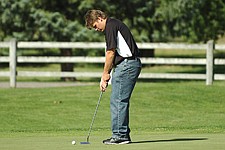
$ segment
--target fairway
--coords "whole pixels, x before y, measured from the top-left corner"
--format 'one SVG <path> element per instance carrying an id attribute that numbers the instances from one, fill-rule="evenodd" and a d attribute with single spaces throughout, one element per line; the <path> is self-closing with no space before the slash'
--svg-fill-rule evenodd
<path id="1" fill-rule="evenodd" d="M 0 89 L 0 149 L 3 150 L 48 150 L 97 149 L 120 149 L 127 150 L 156 149 L 187 150 L 220 150 L 224 149 L 225 145 L 224 138 L 225 140 L 225 82 L 216 82 L 211 86 L 206 86 L 204 81 L 183 81 L 163 82 L 138 82 L 132 97 L 130 113 L 130 118 L 131 136 L 133 143 L 126 145 L 103 145 L 102 140 L 110 137 L 110 124 L 109 99 L 111 87 L 103 95 L 90 138 L 90 145 L 80 145 L 80 142 L 86 141 L 87 134 L 98 99 L 99 95 L 99 88 L 97 83 L 93 85 L 70 87 L 30 88 L 9 89 L 5 88 Z M 71 144 L 72 139 L 77 141 L 76 145 Z"/>

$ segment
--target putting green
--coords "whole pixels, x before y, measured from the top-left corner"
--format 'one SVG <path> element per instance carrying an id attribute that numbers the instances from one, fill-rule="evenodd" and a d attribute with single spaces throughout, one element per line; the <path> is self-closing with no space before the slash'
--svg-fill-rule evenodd
<path id="1" fill-rule="evenodd" d="M 87 145 L 81 145 L 80 142 L 85 141 L 85 136 L 79 136 L 75 137 L 70 135 L 71 136 L 51 136 L 53 137 L 45 136 L 36 136 L 14 137 L 9 137 L 11 138 L 3 137 L 0 138 L 0 149 L 5 150 L 37 150 L 75 150 L 73 149 L 92 150 L 94 149 L 99 150 L 104 149 L 116 150 L 120 149 L 127 150 L 140 150 L 144 149 L 165 150 L 163 149 L 170 150 L 168 149 L 175 150 L 210 150 L 214 149 L 219 150 L 223 150 L 225 146 L 225 141 L 224 143 L 225 135 L 223 134 L 159 134 L 153 133 L 155 134 L 144 135 L 142 134 L 133 136 L 133 143 L 125 145 L 105 145 L 100 142 L 106 137 L 100 135 L 96 136 L 92 134 L 90 141 L 91 144 Z M 76 140 L 77 144 L 72 146 L 71 142 L 72 140 Z"/>

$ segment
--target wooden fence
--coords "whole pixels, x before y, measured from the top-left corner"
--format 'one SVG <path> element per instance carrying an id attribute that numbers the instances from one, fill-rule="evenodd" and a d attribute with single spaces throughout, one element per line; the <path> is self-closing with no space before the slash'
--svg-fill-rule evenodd
<path id="1" fill-rule="evenodd" d="M 58 48 L 65 48 L 94 49 L 105 49 L 105 43 L 99 42 L 41 42 L 24 42 L 20 41 L 18 42 L 13 38 L 10 42 L 0 42 L 0 48 L 9 48 L 9 56 L 4 56 L 0 57 L 0 63 L 9 63 L 9 71 L 0 71 L 0 77 L 10 77 L 10 87 L 16 87 L 16 80 L 17 76 L 26 77 L 76 77 L 101 77 L 101 72 L 45 72 L 23 71 L 17 71 L 16 67 L 18 63 L 104 63 L 104 57 L 87 57 L 77 56 L 67 57 L 45 56 L 17 56 L 17 48 L 30 49 L 35 49 Z M 215 45 L 213 41 L 208 41 L 207 44 L 189 44 L 155 43 L 138 43 L 138 47 L 141 49 L 174 49 L 197 50 L 206 50 L 206 58 L 149 58 L 141 58 L 142 64 L 164 64 L 187 65 L 206 65 L 206 74 L 177 73 L 141 73 L 139 78 L 154 79 L 189 79 L 206 80 L 206 85 L 212 85 L 214 80 L 225 80 L 225 74 L 214 74 L 213 69 L 214 65 L 225 65 L 225 59 L 214 58 L 213 53 L 214 49 L 221 50 L 225 50 L 225 45 Z"/>

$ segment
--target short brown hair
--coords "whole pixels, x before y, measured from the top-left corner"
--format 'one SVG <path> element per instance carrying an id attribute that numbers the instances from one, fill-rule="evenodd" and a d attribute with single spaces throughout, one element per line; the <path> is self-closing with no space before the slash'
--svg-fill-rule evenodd
<path id="1" fill-rule="evenodd" d="M 95 21 L 97 21 L 98 17 L 100 17 L 104 19 L 108 18 L 107 17 L 107 14 L 104 12 L 100 10 L 89 10 L 85 15 L 85 20 L 86 24 L 85 24 L 88 29 L 91 29 Z"/>

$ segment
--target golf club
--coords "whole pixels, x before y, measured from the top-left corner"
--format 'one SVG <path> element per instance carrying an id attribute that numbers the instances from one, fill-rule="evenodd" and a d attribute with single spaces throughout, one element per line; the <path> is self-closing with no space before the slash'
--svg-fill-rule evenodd
<path id="1" fill-rule="evenodd" d="M 98 101 L 97 105 L 96 106 L 96 107 L 92 120 L 89 130 L 87 138 L 87 141 L 85 142 L 80 142 L 80 144 L 90 144 L 89 139 L 93 124 L 96 117 L 97 112 L 101 99 L 103 92 L 101 91 Z"/>

